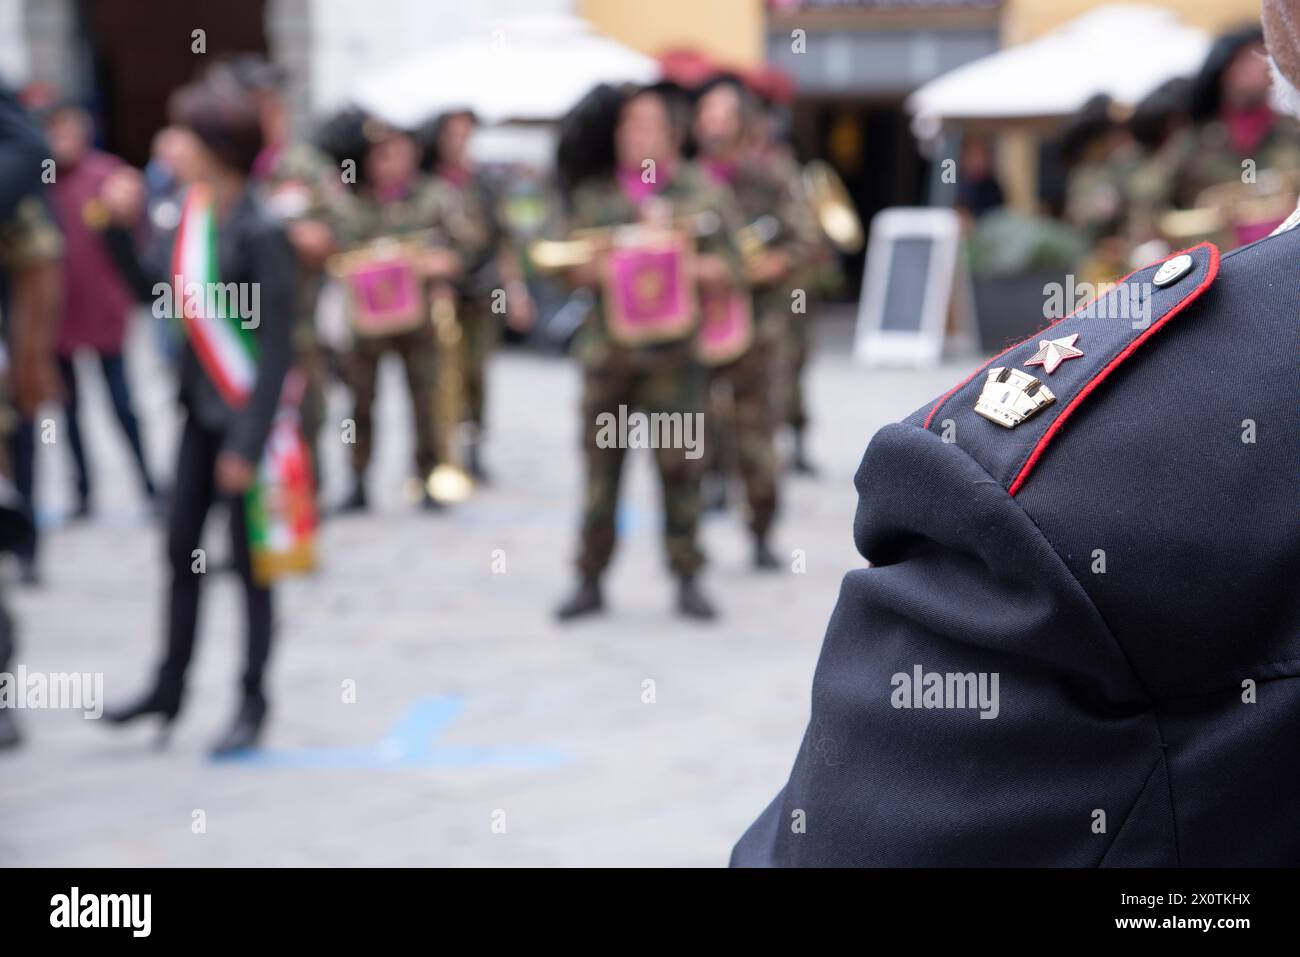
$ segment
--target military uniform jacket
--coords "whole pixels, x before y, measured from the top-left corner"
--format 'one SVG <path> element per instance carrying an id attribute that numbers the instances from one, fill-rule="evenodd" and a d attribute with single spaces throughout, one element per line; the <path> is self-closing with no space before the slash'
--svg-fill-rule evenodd
<path id="1" fill-rule="evenodd" d="M 683 220 L 695 217 L 712 220 L 712 228 L 696 238 L 697 252 L 719 254 L 731 262 L 737 285 L 743 284 L 743 273 L 735 236 L 741 220 L 730 189 L 711 183 L 697 167 L 689 163 L 681 163 L 653 198 L 671 204 L 673 216 Z M 596 229 L 636 223 L 642 219 L 636 203 L 628 197 L 614 176 L 610 175 L 584 183 L 575 189 L 571 200 L 572 212 L 568 224 L 572 230 Z M 585 365 L 598 365 L 608 361 L 615 351 L 624 359 L 634 361 L 637 354 L 653 364 L 687 354 L 682 343 L 675 342 L 633 347 L 613 342 L 604 321 L 604 303 L 598 293 L 596 307 L 580 333 L 578 353 Z"/>
<path id="2" fill-rule="evenodd" d="M 496 265 L 496 256 L 507 238 L 497 213 L 497 200 L 483 172 L 475 169 L 465 184 L 459 184 L 440 174 L 435 179 L 442 196 L 448 230 L 456 239 L 458 248 L 465 260 L 464 275 L 458 286 L 462 299 L 469 302 L 482 302 L 490 300 L 492 294 L 501 284 Z"/>
<path id="3" fill-rule="evenodd" d="M 793 164 L 784 164 L 772 159 L 748 157 L 737 165 L 729 184 L 745 226 L 750 228 L 767 226 L 775 234 L 762 245 L 765 250 L 784 252 L 790 259 L 796 272 L 815 257 L 819 241 L 818 230 L 808 205 L 803 199 L 798 181 L 799 171 Z M 774 321 L 791 313 L 791 294 L 797 283 L 792 279 L 753 289 L 756 317 L 766 332 L 780 332 L 779 324 Z"/>
<path id="4" fill-rule="evenodd" d="M 1300 405 L 1296 400 L 1296 325 L 1300 296 L 1300 228 L 1223 255 L 1209 243 L 1194 248 L 1155 285 L 1161 263 L 1140 270 L 1093 306 L 1114 307 L 1124 296 L 1148 307 L 1137 320 L 1073 315 L 999 356 L 944 396 L 874 436 L 857 473 L 856 545 L 870 566 L 846 574 L 813 681 L 811 718 L 787 785 L 734 848 L 736 865 L 1031 866 L 1215 866 L 1300 864 L 1300 539 L 1296 524 L 1296 483 L 1300 470 Z M 1022 398 L 1001 369 L 1025 372 L 1055 397 L 1012 429 L 974 412 L 982 393 L 994 405 Z"/>
<path id="5" fill-rule="evenodd" d="M 473 257 L 473 238 L 464 233 L 457 217 L 451 214 L 453 204 L 442 186 L 427 178 L 421 178 L 407 195 L 401 199 L 380 200 L 371 191 L 359 189 L 340 191 L 330 196 L 330 218 L 340 250 L 354 250 L 380 239 L 411 240 L 431 247 L 448 246 L 457 250 L 468 263 Z"/>

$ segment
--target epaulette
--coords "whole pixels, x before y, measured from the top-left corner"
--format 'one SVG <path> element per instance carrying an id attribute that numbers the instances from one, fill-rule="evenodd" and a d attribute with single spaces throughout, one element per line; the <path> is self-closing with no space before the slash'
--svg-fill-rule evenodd
<path id="1" fill-rule="evenodd" d="M 1069 418 L 1119 366 L 1189 307 L 1216 279 L 1221 254 L 1215 245 L 1207 241 L 1138 270 L 1033 336 L 994 357 L 929 407 L 906 420 L 958 445 L 1015 496 Z"/>

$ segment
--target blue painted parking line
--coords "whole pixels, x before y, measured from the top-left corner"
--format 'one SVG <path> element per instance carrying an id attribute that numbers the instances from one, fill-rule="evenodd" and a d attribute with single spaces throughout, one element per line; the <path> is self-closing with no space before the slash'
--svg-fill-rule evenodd
<path id="1" fill-rule="evenodd" d="M 436 738 L 461 716 L 466 707 L 461 696 L 425 696 L 414 701 L 377 743 L 364 747 L 273 749 L 253 750 L 214 760 L 218 763 L 235 763 L 246 766 L 292 769 L 394 770 L 401 769 L 529 769 L 558 767 L 571 762 L 573 758 L 565 751 L 546 747 L 436 744 Z"/>

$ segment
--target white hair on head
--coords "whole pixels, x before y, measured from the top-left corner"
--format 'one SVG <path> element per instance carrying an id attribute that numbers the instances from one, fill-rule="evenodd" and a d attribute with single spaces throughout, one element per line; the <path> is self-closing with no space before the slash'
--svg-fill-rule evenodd
<path id="1" fill-rule="evenodd" d="M 1272 99 L 1276 109 L 1300 121 L 1300 88 L 1283 74 L 1275 59 L 1270 56 L 1269 61 L 1273 81 L 1272 90 Z"/>

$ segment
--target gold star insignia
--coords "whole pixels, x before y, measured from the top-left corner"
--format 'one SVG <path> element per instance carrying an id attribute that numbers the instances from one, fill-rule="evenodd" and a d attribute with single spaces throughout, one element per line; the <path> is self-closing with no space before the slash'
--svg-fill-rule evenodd
<path id="1" fill-rule="evenodd" d="M 1061 363 L 1069 359 L 1081 357 L 1085 354 L 1081 350 L 1074 347 L 1075 341 L 1079 338 L 1079 334 L 1075 333 L 1068 336 L 1052 340 L 1039 340 L 1039 349 L 1030 359 L 1025 362 L 1025 366 L 1042 365 L 1047 374 L 1053 373 Z"/>

